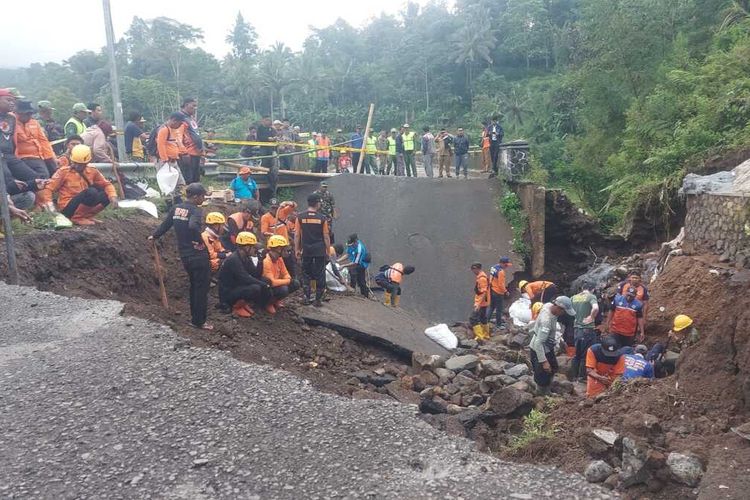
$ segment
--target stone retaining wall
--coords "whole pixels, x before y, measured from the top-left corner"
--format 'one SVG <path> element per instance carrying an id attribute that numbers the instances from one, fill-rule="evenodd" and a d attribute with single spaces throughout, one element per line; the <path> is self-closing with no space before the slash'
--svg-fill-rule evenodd
<path id="1" fill-rule="evenodd" d="M 750 267 L 750 197 L 723 195 L 701 194 L 687 196 L 687 214 L 685 224 L 685 240 L 682 247 L 689 253 L 706 252 L 719 255 L 722 262 L 732 263 L 739 267 Z"/>

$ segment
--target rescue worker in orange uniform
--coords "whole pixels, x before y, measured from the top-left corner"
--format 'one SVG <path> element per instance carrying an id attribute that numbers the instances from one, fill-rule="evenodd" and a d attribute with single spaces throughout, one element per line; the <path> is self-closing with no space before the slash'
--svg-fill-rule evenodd
<path id="1" fill-rule="evenodd" d="M 266 307 L 266 311 L 270 314 L 275 314 L 283 299 L 301 287 L 296 280 L 293 280 L 287 269 L 282 256 L 283 251 L 288 247 L 288 241 L 283 236 L 277 235 L 272 235 L 267 242 L 267 254 L 263 261 L 263 277 L 271 287 L 271 298 Z"/>
<path id="2" fill-rule="evenodd" d="M 114 186 L 94 167 L 89 165 L 92 157 L 91 148 L 82 144 L 74 147 L 71 152 L 71 166 L 58 169 L 44 189 L 38 192 L 41 204 L 51 211 L 55 212 L 55 206 L 52 201 L 53 193 L 57 193 L 57 209 L 74 223 L 80 225 L 91 225 L 95 223 L 92 217 L 110 205 L 117 209 L 118 199 Z"/>
<path id="3" fill-rule="evenodd" d="M 487 312 L 490 302 L 490 291 L 489 280 L 486 273 L 482 269 L 482 263 L 475 263 L 471 265 L 471 269 L 475 276 L 474 299 L 473 311 L 470 317 L 470 322 L 474 335 L 475 340 L 480 341 L 485 341 L 490 339 L 490 333 Z"/>
<path id="4" fill-rule="evenodd" d="M 586 356 L 587 382 L 587 397 L 594 397 L 603 392 L 612 385 L 612 383 L 624 373 L 625 369 L 625 358 L 619 350 L 619 346 L 617 340 L 612 336 L 603 337 L 600 344 L 595 344 L 588 349 Z"/>
<path id="5" fill-rule="evenodd" d="M 53 149 L 41 125 L 32 116 L 35 111 L 30 101 L 17 101 L 15 113 L 17 117 L 16 138 L 16 156 L 37 174 L 38 178 L 50 178 L 58 168 Z"/>
<path id="6" fill-rule="evenodd" d="M 560 295 L 557 287 L 553 282 L 547 281 L 539 281 L 529 282 L 525 280 L 520 280 L 518 287 L 519 293 L 526 293 L 532 304 L 535 302 L 549 303 L 553 301 L 556 297 Z"/>
<path id="7" fill-rule="evenodd" d="M 231 251 L 235 250 L 237 235 L 241 232 L 249 232 L 253 233 L 259 218 L 260 203 L 253 199 L 244 201 L 241 206 L 241 211 L 233 213 L 228 217 L 224 233 L 222 239 L 225 248 Z"/>
<path id="8" fill-rule="evenodd" d="M 177 169 L 179 175 L 176 190 L 169 194 L 175 197 L 175 202 L 181 202 L 181 196 L 186 185 L 185 178 L 179 164 L 181 156 L 187 155 L 187 151 L 183 143 L 184 128 L 181 114 L 178 112 L 172 114 L 164 125 L 158 130 L 156 138 L 157 152 L 157 170 L 165 163 L 169 164 L 170 169 Z"/>
<path id="9" fill-rule="evenodd" d="M 83 144 L 83 139 L 78 135 L 73 135 L 66 139 L 65 144 L 65 151 L 62 155 L 57 158 L 58 168 L 71 166 L 70 157 L 73 148 L 78 145 Z"/>
<path id="10" fill-rule="evenodd" d="M 489 173 L 491 163 L 490 146 L 490 141 L 489 134 L 487 128 L 487 124 L 486 122 L 482 124 L 483 128 L 481 136 L 482 140 L 482 173 Z"/>
<path id="11" fill-rule="evenodd" d="M 218 212 L 211 212 L 207 214 L 205 221 L 207 226 L 201 235 L 208 251 L 211 270 L 214 273 L 218 271 L 224 259 L 231 255 L 224 247 L 221 240 L 221 235 L 226 219 L 222 213 Z"/>
<path id="12" fill-rule="evenodd" d="M 282 222 L 279 218 L 279 214 L 280 206 L 277 200 L 274 198 L 270 200 L 269 211 L 262 216 L 260 220 L 260 225 L 262 236 L 267 239 L 274 235 L 279 235 L 284 237 L 288 242 L 288 228 L 285 221 Z"/>
<path id="13" fill-rule="evenodd" d="M 403 276 L 412 274 L 415 270 L 414 266 L 404 266 L 401 262 L 397 262 L 389 266 L 383 266 L 378 274 L 374 278 L 375 282 L 385 290 L 384 297 L 384 305 L 389 306 L 398 307 L 402 290 L 401 287 Z"/>
<path id="14" fill-rule="evenodd" d="M 503 320 L 504 298 L 511 296 L 506 286 L 506 282 L 505 269 L 512 265 L 510 258 L 506 256 L 502 256 L 497 264 L 490 269 L 490 306 L 488 312 L 488 322 L 492 317 L 494 311 L 496 315 L 496 325 L 499 329 L 505 327 Z"/>

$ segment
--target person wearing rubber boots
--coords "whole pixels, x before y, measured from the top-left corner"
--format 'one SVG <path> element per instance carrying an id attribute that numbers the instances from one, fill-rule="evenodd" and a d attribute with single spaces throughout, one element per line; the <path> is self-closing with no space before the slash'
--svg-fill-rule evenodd
<path id="1" fill-rule="evenodd" d="M 201 183 L 191 183 L 186 188 L 186 201 L 173 205 L 161 224 L 149 238 L 150 241 L 157 240 L 174 226 L 180 258 L 189 277 L 189 297 L 191 316 L 191 325 L 198 329 L 213 330 L 213 326 L 207 323 L 208 295 L 210 284 L 211 271 L 208 251 L 202 237 L 203 215 L 200 206 L 205 200 L 207 191 Z"/>
<path id="2" fill-rule="evenodd" d="M 490 334 L 487 312 L 490 304 L 490 289 L 488 276 L 482 269 L 482 263 L 475 263 L 471 265 L 471 270 L 475 275 L 474 298 L 473 312 L 470 317 L 470 322 L 474 335 L 475 340 L 481 342 L 489 340 Z"/>
<path id="3" fill-rule="evenodd" d="M 511 296 L 506 286 L 506 282 L 505 269 L 512 266 L 511 258 L 505 256 L 501 256 L 497 264 L 490 268 L 490 306 L 488 312 L 488 321 L 492 319 L 493 311 L 496 315 L 496 325 L 499 330 L 505 328 L 503 319 L 504 303 L 504 298 Z"/>
<path id="4" fill-rule="evenodd" d="M 262 271 L 263 265 L 258 255 L 256 236 L 252 232 L 242 231 L 237 235 L 236 242 L 237 250 L 226 259 L 219 272 L 219 284 L 218 288 L 220 304 L 227 309 L 231 307 L 232 315 L 241 318 L 250 318 L 255 314 L 250 304 L 255 304 L 260 307 L 265 307 L 271 299 L 271 285 L 262 279 Z"/>
<path id="5" fill-rule="evenodd" d="M 550 393 L 550 388 L 555 372 L 559 369 L 555 351 L 557 343 L 556 338 L 556 329 L 559 318 L 566 314 L 575 317 L 575 312 L 570 298 L 566 296 L 559 296 L 549 303 L 543 305 L 538 317 L 535 321 L 532 330 L 533 334 L 529 345 L 530 349 L 530 358 L 534 375 L 534 380 L 538 387 L 540 394 L 545 395 Z"/>
<path id="6" fill-rule="evenodd" d="M 303 275 L 304 304 L 308 305 L 312 303 L 311 294 L 315 293 L 314 307 L 321 307 L 323 294 L 326 286 L 325 275 L 325 268 L 328 261 L 328 249 L 331 245 L 327 217 L 320 212 L 321 200 L 319 195 L 313 193 L 307 197 L 308 205 L 307 210 L 298 214 L 295 231 L 295 246 L 297 260 L 301 259 Z"/>
<path id="7" fill-rule="evenodd" d="M 385 290 L 384 297 L 384 305 L 389 306 L 398 307 L 400 302 L 402 280 L 404 275 L 411 275 L 415 270 L 414 266 L 404 266 L 401 262 L 397 262 L 392 265 L 387 265 L 380 268 L 380 272 L 375 277 L 375 282 Z"/>

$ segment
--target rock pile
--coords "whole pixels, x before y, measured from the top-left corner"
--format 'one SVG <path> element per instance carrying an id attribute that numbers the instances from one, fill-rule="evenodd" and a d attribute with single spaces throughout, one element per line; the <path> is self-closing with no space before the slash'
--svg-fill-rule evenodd
<path id="1" fill-rule="evenodd" d="M 636 412 L 629 416 L 627 426 L 633 432 L 629 435 L 620 435 L 614 430 L 605 428 L 593 429 L 584 436 L 583 445 L 593 460 L 589 463 L 584 472 L 586 479 L 591 482 L 601 483 L 610 488 L 624 489 L 636 486 L 644 486 L 650 491 L 655 492 L 664 488 L 669 481 L 690 487 L 697 487 L 703 475 L 704 464 L 701 458 L 691 453 L 667 451 L 664 445 L 664 435 L 657 418 L 652 415 Z"/>

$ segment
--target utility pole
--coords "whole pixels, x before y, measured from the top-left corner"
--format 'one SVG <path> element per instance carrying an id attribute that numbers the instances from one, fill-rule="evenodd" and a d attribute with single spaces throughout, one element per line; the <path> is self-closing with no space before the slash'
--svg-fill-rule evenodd
<path id="1" fill-rule="evenodd" d="M 115 124 L 118 132 L 116 136 L 119 162 L 124 162 L 127 160 L 126 156 L 124 135 L 124 125 L 122 105 L 119 88 L 119 82 L 116 63 L 115 48 L 115 40 L 112 22 L 111 9 L 109 0 L 103 0 L 104 21 L 107 41 L 107 45 L 109 60 L 110 84 L 114 109 L 114 114 Z"/>
<path id="2" fill-rule="evenodd" d="M 5 168 L 5 159 L 2 152 L 0 152 L 0 212 L 5 232 L 6 255 L 8 264 L 8 284 L 17 285 L 19 281 L 15 250 L 14 238 L 12 228 L 5 180 L 5 176 L 3 172 Z"/>

